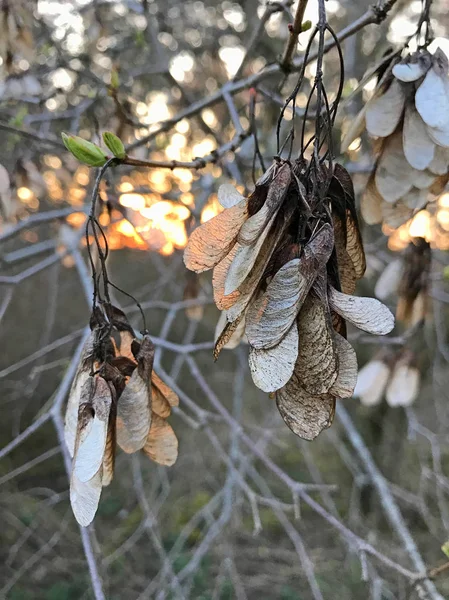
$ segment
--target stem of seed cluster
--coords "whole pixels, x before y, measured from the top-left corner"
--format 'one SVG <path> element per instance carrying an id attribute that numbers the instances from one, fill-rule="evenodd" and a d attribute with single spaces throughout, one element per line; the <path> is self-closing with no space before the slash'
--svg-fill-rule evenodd
<path id="1" fill-rule="evenodd" d="M 314 152 L 316 162 L 318 165 L 320 145 L 321 114 L 322 106 L 322 71 L 324 51 L 324 41 L 327 22 L 326 19 L 325 0 L 318 0 L 318 9 L 319 13 L 318 26 L 319 36 L 315 82 L 317 98 L 316 113 L 316 128 L 314 146 Z"/>

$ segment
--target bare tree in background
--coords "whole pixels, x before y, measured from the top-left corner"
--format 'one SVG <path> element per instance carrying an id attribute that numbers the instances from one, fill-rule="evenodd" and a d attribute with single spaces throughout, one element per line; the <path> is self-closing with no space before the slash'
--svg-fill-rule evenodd
<path id="1" fill-rule="evenodd" d="M 449 22 L 444 1 L 326 2 L 327 19 L 336 35 L 304 52 L 318 17 L 316 1 L 243 2 L 111 1 L 0 1 L 0 130 L 1 272 L 0 276 L 1 398 L 0 500 L 2 513 L 0 598 L 95 598 L 279 598 L 283 600 L 343 598 L 445 598 L 449 593 L 446 558 L 441 548 L 449 537 L 447 281 L 449 236 L 449 196 L 443 187 L 396 222 L 390 213 L 363 231 L 368 271 L 358 285 L 361 295 L 375 295 L 397 308 L 398 328 L 385 339 L 348 331 L 361 367 L 357 398 L 339 401 L 334 426 L 311 444 L 293 436 L 280 418 L 273 401 L 251 384 L 245 344 L 225 353 L 213 364 L 213 334 L 218 315 L 213 303 L 210 277 L 185 271 L 181 257 L 192 229 L 218 213 L 218 185 L 233 182 L 242 193 L 248 192 L 276 153 L 276 123 L 284 106 L 281 137 L 294 130 L 293 153 L 315 127 L 307 102 L 317 74 L 317 57 L 324 58 L 324 79 L 330 104 L 337 97 L 340 68 L 337 40 L 345 60 L 345 79 L 332 137 L 336 149 L 353 125 L 357 114 L 382 81 L 386 60 L 399 53 L 419 28 L 426 41 L 448 35 Z M 63 411 L 85 340 L 93 290 L 84 232 L 98 183 L 98 219 L 108 239 L 108 274 L 118 287 L 133 295 L 142 308 L 155 348 L 155 368 L 181 400 L 171 420 L 180 441 L 178 462 L 170 468 L 158 467 L 144 456 L 118 453 L 114 482 L 104 490 L 93 526 L 78 528 L 69 506 L 70 458 L 63 439 Z M 128 159 L 101 172 L 81 164 L 65 149 L 60 133 L 77 135 L 101 146 L 104 131 L 112 131 L 124 142 Z M 365 196 L 379 151 L 360 127 L 338 159 L 352 175 L 359 198 Z M 117 291 L 112 299 L 124 308 L 136 330 L 142 327 L 136 301 Z M 300 74 L 305 74 L 301 91 L 294 90 Z"/>

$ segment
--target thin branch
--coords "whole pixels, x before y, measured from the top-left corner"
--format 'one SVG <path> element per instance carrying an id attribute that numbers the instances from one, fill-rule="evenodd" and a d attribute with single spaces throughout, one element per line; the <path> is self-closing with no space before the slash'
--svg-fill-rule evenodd
<path id="1" fill-rule="evenodd" d="M 297 46 L 299 36 L 302 31 L 302 25 L 305 11 L 307 6 L 308 0 L 299 0 L 295 15 L 295 18 L 293 24 L 289 24 L 289 36 L 280 65 L 281 69 L 286 72 L 290 71 L 291 62 Z"/>

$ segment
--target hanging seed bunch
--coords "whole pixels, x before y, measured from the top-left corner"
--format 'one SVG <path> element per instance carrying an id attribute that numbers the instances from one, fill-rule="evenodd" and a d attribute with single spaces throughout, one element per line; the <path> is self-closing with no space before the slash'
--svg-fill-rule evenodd
<path id="1" fill-rule="evenodd" d="M 70 454 L 73 459 L 70 486 L 70 500 L 75 517 L 80 525 L 85 526 L 91 523 L 96 513 L 102 489 L 113 480 L 116 444 L 126 453 L 134 453 L 141 450 L 150 458 L 161 465 L 170 466 L 175 463 L 178 453 L 178 443 L 175 433 L 167 421 L 173 407 L 179 404 L 178 396 L 161 380 L 153 369 L 154 347 L 145 324 L 145 317 L 139 302 L 112 283 L 107 272 L 108 243 L 106 235 L 96 217 L 96 205 L 101 179 L 113 159 L 109 159 L 100 170 L 94 187 L 90 213 L 87 220 L 85 234 L 93 281 L 93 304 L 90 326 L 91 332 L 85 343 L 69 396 L 65 420 L 65 440 Z M 110 286 L 134 300 L 140 310 L 144 326 L 141 340 L 137 338 L 125 314 L 110 302 Z M 95 260 L 91 251 L 91 236 L 98 256 Z"/>
<path id="2" fill-rule="evenodd" d="M 359 398 L 361 403 L 366 406 L 374 406 L 379 405 L 384 397 L 390 407 L 411 406 L 418 397 L 420 386 L 420 373 L 414 353 L 408 349 L 403 349 L 396 353 L 386 349 L 381 351 L 359 371 L 357 383 L 354 392 L 354 396 Z"/>
<path id="3" fill-rule="evenodd" d="M 260 180 L 249 198 L 244 198 L 229 185 L 219 187 L 218 198 L 226 210 L 193 231 L 184 255 L 185 265 L 198 273 L 213 268 L 213 285 L 215 304 L 224 312 L 223 327 L 217 338 L 214 354 L 215 359 L 226 344 L 234 346 L 245 334 L 250 345 L 249 364 L 254 382 L 262 391 L 275 392 L 278 408 L 288 426 L 301 437 L 312 439 L 332 423 L 336 398 L 350 397 L 356 384 L 357 366 L 355 352 L 345 338 L 347 321 L 368 332 L 380 335 L 390 332 L 395 322 L 390 311 L 376 299 L 353 297 L 356 282 L 365 272 L 365 258 L 355 211 L 352 182 L 344 168 L 337 164 L 320 197 L 313 196 L 307 171 L 311 164 L 300 161 L 293 163 L 277 159 Z"/>
<path id="4" fill-rule="evenodd" d="M 429 309 L 429 300 L 428 293 L 431 264 L 431 249 L 429 244 L 423 237 L 414 238 L 399 258 L 392 260 L 384 270 L 378 280 L 375 287 L 375 296 L 381 300 L 385 300 L 396 293 L 398 298 L 397 302 L 396 319 L 408 328 L 417 325 L 425 319 Z"/>
<path id="5" fill-rule="evenodd" d="M 332 423 L 336 399 L 350 397 L 356 384 L 357 364 L 355 352 L 346 339 L 346 321 L 365 331 L 384 335 L 393 328 L 394 320 L 389 310 L 377 300 L 353 296 L 357 279 L 364 275 L 365 257 L 354 205 L 354 192 L 350 176 L 341 165 L 333 164 L 331 151 L 321 151 L 326 141 L 330 144 L 331 130 L 336 108 L 319 110 L 328 104 L 321 80 L 321 61 L 319 57 L 314 89 L 317 89 L 316 128 L 310 159 L 305 157 L 307 147 L 302 142 L 301 155 L 295 160 L 276 158 L 256 184 L 253 193 L 246 199 L 230 185 L 219 187 L 218 198 L 224 211 L 192 232 L 184 257 L 186 266 L 197 273 L 213 268 L 213 285 L 215 304 L 224 313 L 222 330 L 218 333 L 214 354 L 216 359 L 225 345 L 233 346 L 245 335 L 249 344 L 249 365 L 254 383 L 265 392 L 274 393 L 280 414 L 292 431 L 301 437 L 311 440 Z M 320 22 L 316 30 L 322 40 L 325 31 L 324 2 L 320 2 Z M 299 89 L 299 84 L 285 104 L 293 101 Z M 286 141 L 292 142 L 294 133 L 291 129 Z"/>
<path id="6" fill-rule="evenodd" d="M 364 220 L 369 224 L 384 222 L 393 227 L 397 227 L 404 223 L 442 192 L 449 179 L 449 93 L 448 60 L 442 49 L 437 49 L 433 55 L 426 49 L 420 49 L 402 59 L 394 59 L 378 84 L 373 96 L 364 107 L 350 129 L 343 144 L 343 149 L 347 149 L 350 142 L 359 135 L 364 124 L 369 135 L 376 139 L 374 149 L 377 156 L 376 165 L 361 200 L 361 210 Z"/>
<path id="7" fill-rule="evenodd" d="M 65 438 L 73 463 L 70 485 L 70 500 L 75 517 L 81 525 L 86 526 L 93 520 L 98 506 L 102 488 L 112 481 L 114 470 L 116 443 L 125 453 L 132 453 L 142 450 L 149 458 L 162 465 L 171 466 L 177 460 L 178 442 L 173 430 L 167 421 L 172 407 L 178 405 L 178 397 L 158 376 L 153 369 L 154 347 L 148 334 L 138 341 L 124 313 L 109 303 L 94 311 L 91 320 L 91 332 L 85 344 L 75 378 L 69 396 L 65 420 Z"/>

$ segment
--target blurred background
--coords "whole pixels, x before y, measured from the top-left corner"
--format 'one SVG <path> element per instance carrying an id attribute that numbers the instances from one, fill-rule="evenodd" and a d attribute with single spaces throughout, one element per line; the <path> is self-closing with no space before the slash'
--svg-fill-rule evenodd
<path id="1" fill-rule="evenodd" d="M 419 322 L 402 319 L 386 341 L 349 331 L 361 367 L 375 360 L 388 366 L 405 357 L 420 385 L 405 406 L 390 406 L 381 389 L 370 407 L 356 398 L 342 402 L 332 427 L 311 444 L 298 439 L 285 426 L 272 399 L 255 388 L 249 375 L 246 345 L 223 352 L 215 365 L 212 356 L 214 330 L 219 314 L 213 303 L 210 273 L 199 276 L 185 271 L 181 257 L 191 229 L 220 212 L 216 194 L 221 183 L 234 183 L 242 193 L 251 190 L 260 165 L 253 174 L 254 126 L 266 166 L 276 152 L 276 123 L 285 98 L 294 87 L 310 32 L 301 33 L 290 76 L 278 68 L 297 3 L 285 1 L 75 0 L 1 0 L 0 5 L 0 320 L 0 509 L 0 597 L 17 600 L 187 598 L 214 600 L 240 599 L 294 600 L 446 598 L 449 592 L 442 546 L 449 538 L 449 348 L 447 339 L 449 290 L 449 193 L 444 193 L 400 227 L 384 226 L 362 227 L 369 267 L 358 292 L 371 296 L 384 268 L 400 258 L 422 297 Z M 170 420 L 179 439 L 179 459 L 173 468 L 158 467 L 144 456 L 118 454 L 114 482 L 104 490 L 93 526 L 80 532 L 70 508 L 67 476 L 57 430 L 90 312 L 91 282 L 83 233 L 96 171 L 80 164 L 64 149 L 60 135 L 63 130 L 99 143 L 103 131 L 113 131 L 125 142 L 132 157 L 163 163 L 207 157 L 203 169 L 121 167 L 108 170 L 100 189 L 100 217 L 110 248 L 109 269 L 113 282 L 140 300 L 156 347 L 156 366 L 182 400 Z M 381 24 L 368 23 L 342 43 L 346 69 L 343 97 L 334 132 L 336 146 L 376 84 L 362 79 L 390 47 L 398 48 L 414 33 L 422 6 L 420 1 L 398 0 Z M 360 195 L 374 162 L 370 141 L 362 133 L 339 160 L 348 168 Z M 368 1 L 327 0 L 328 20 L 337 33 L 373 12 Z M 335 49 L 326 56 L 324 74 L 328 97 L 335 98 L 340 73 Z M 444 38 L 449 30 L 446 1 L 434 0 L 431 15 L 435 37 Z M 297 101 L 297 132 L 317 67 L 310 62 Z M 116 298 L 138 331 L 142 326 L 135 303 L 118 292 Z M 392 311 L 405 302 L 407 287 L 384 294 Z M 416 580 L 442 565 L 433 585 L 421 587 Z M 409 245 L 415 236 L 425 240 L 425 261 Z M 316 24 L 317 2 L 310 0 L 304 17 Z M 285 134 L 292 127 L 292 112 L 287 109 L 280 131 Z M 449 42 L 438 40 L 444 51 Z"/>

